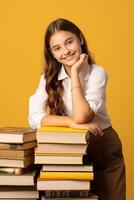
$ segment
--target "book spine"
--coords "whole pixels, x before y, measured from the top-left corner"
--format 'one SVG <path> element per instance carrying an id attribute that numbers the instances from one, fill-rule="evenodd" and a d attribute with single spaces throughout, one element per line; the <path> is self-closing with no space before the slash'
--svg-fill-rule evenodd
<path id="1" fill-rule="evenodd" d="M 54 179 L 59 179 L 59 180 L 63 179 L 64 181 L 64 179 L 71 180 L 69 179 L 74 180 L 93 180 L 93 172 L 41 172 L 40 175 L 40 179 L 45 179 L 43 180 L 47 179 L 51 179 L 49 180 Z"/>
<path id="2" fill-rule="evenodd" d="M 90 195 L 90 190 L 48 190 L 50 191 L 45 191 L 44 194 L 45 197 L 48 198 L 68 198 L 72 197 L 70 198 L 75 197 L 89 197 Z"/>

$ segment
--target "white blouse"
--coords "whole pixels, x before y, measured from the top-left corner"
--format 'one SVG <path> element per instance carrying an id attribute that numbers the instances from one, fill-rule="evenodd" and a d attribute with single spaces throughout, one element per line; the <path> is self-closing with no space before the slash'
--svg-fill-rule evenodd
<path id="1" fill-rule="evenodd" d="M 112 125 L 111 124 L 110 118 L 107 113 L 106 106 L 106 86 L 108 77 L 105 71 L 102 67 L 95 64 L 90 65 L 84 67 L 80 73 L 80 79 L 81 83 L 85 96 L 85 97 L 91 108 L 95 113 L 95 118 L 94 116 L 93 122 L 94 122 L 98 123 L 101 127 L 103 129 L 107 128 Z M 29 118 L 28 118 L 30 126 L 34 129 L 39 128 L 41 124 L 41 120 L 47 113 L 44 108 L 48 95 L 45 89 L 45 84 L 46 82 L 43 74 L 40 79 L 39 85 L 35 92 L 29 99 Z M 64 68 L 64 66 L 62 66 L 59 74 L 58 75 L 58 80 L 62 80 L 62 82 L 64 89 L 63 100 L 66 107 L 67 115 L 72 116 L 73 116 L 72 106 L 71 85 L 71 80 Z"/>

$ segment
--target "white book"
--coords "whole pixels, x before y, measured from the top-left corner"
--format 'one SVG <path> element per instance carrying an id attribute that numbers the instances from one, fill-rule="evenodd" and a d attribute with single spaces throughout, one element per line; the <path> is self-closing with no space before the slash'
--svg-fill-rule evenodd
<path id="1" fill-rule="evenodd" d="M 26 127 L 27 128 L 23 127 L 2 127 L 4 128 L 0 128 L 0 143 L 21 143 L 28 142 L 36 140 L 36 131 L 30 128 Z"/>
<path id="2" fill-rule="evenodd" d="M 0 200 L 37 200 L 37 198 L 0 198 Z"/>
<path id="3" fill-rule="evenodd" d="M 22 159 L 6 159 L 0 158 L 0 167 L 15 167 L 18 168 L 16 167 L 24 168 L 29 166 L 33 164 L 34 160 L 34 156 L 35 155 L 31 154 Z"/>
<path id="4" fill-rule="evenodd" d="M 35 155 L 35 164 L 83 164 L 83 159 L 82 155 L 78 155 L 74 156 L 76 155 L 71 156 L 57 155 L 45 155 L 43 156 L 39 155 Z"/>
<path id="5" fill-rule="evenodd" d="M 19 186 L 17 185 L 21 186 L 23 185 L 24 186 L 34 186 L 34 178 L 36 173 L 35 169 L 34 171 L 29 171 L 21 175 L 17 175 L 10 173 L 11 174 L 7 173 L 0 173 L 0 183 L 1 187 L 2 185 Z"/>
<path id="6" fill-rule="evenodd" d="M 43 143 L 38 143 L 38 147 L 36 149 L 36 153 L 42 154 L 45 153 L 65 153 L 63 154 L 70 153 L 79 153 L 83 154 L 85 153 L 87 148 L 87 144 L 64 144 L 60 143 L 60 144 L 55 143 L 57 144 L 51 143 L 53 144 Z"/>
<path id="7" fill-rule="evenodd" d="M 89 172 L 93 171 L 93 166 L 91 165 L 43 165 L 42 167 L 42 171 L 67 171 L 65 172 L 70 171 L 75 171 L 79 172 L 77 171 L 81 172 L 84 171 L 82 172 L 86 171 L 84 172 L 89 171 Z"/>
<path id="8" fill-rule="evenodd" d="M 85 181 L 79 180 L 81 181 L 77 180 L 78 181 L 72 180 L 48 180 L 38 179 L 37 182 L 37 190 L 89 190 L 90 188 L 90 181 Z"/>
<path id="9" fill-rule="evenodd" d="M 18 200 L 22 199 L 27 200 L 33 198 L 31 199 L 35 199 L 39 198 L 39 192 L 37 191 L 0 191 L 0 199 L 5 199 L 5 200 L 9 199 L 13 200 L 13 198 Z"/>

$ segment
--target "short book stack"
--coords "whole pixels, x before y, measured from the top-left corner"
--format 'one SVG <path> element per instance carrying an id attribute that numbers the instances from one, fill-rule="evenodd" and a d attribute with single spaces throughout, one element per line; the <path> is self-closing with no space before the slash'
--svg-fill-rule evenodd
<path id="1" fill-rule="evenodd" d="M 42 166 L 39 176 L 37 180 L 37 188 L 41 193 L 41 200 L 54 198 L 57 200 L 65 198 L 68 199 L 80 199 L 96 200 L 99 198 L 91 192 L 90 187 L 90 181 L 93 180 L 93 166 L 88 164 L 86 165 L 83 164 L 83 160 L 87 147 L 87 142 L 89 139 L 90 133 L 86 130 L 77 129 L 65 127 L 42 127 L 37 130 L 37 141 L 38 145 L 35 151 L 35 164 L 41 164 Z"/>
<path id="2" fill-rule="evenodd" d="M 6 199 L 6 200 L 10 199 L 14 200 L 15 199 L 21 200 L 23 199 L 27 200 L 29 199 L 34 200 L 38 198 L 39 198 L 39 195 L 37 190 L 36 192 L 35 183 L 35 177 L 36 173 L 34 165 L 33 167 L 34 161 L 34 149 L 37 145 L 36 136 L 36 131 L 31 129 L 32 128 L 14 127 L 3 127 L 5 128 L 0 128 L 0 199 Z"/>

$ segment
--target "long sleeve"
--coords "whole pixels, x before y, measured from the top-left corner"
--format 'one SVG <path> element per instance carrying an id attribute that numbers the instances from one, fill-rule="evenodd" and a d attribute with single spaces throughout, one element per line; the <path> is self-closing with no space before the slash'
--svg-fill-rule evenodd
<path id="1" fill-rule="evenodd" d="M 89 103 L 92 110 L 96 113 L 103 113 L 103 115 L 106 111 L 106 89 L 107 81 L 108 77 L 105 71 L 102 67 L 100 67 L 94 68 L 93 66 L 92 72 L 88 80 L 87 87 L 85 91 L 85 97 L 86 99 Z"/>
<path id="2" fill-rule="evenodd" d="M 45 102 L 48 96 L 46 91 L 45 88 L 45 82 L 44 75 L 42 75 L 40 79 L 39 85 L 35 92 L 29 99 L 29 115 L 28 119 L 30 126 L 34 129 L 36 129 L 40 127 L 41 119 L 47 114 L 45 110 Z"/>

